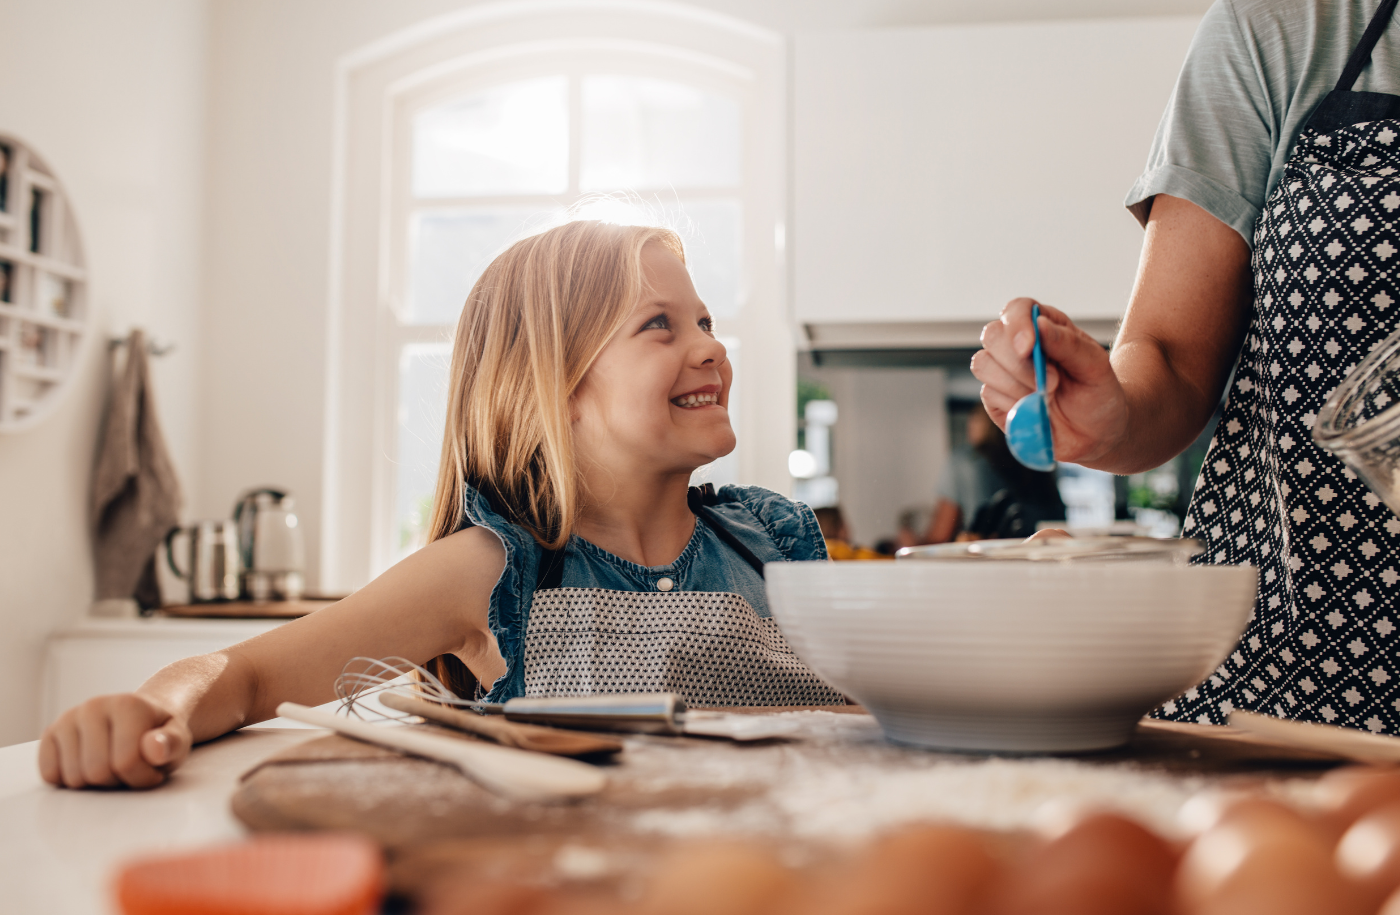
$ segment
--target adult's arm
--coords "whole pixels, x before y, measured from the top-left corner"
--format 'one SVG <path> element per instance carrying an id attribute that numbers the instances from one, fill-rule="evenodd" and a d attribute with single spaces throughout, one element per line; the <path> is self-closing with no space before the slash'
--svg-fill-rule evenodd
<path id="1" fill-rule="evenodd" d="M 185 759 L 191 745 L 275 716 L 277 705 L 286 700 L 314 706 L 334 699 L 333 681 L 349 658 L 399 656 L 420 662 L 447 652 L 457 653 L 482 682 L 491 683 L 506 669 L 487 624 L 490 593 L 504 566 L 504 552 L 494 533 L 475 526 L 443 538 L 408 557 L 362 589 L 334 605 L 225 650 L 177 662 L 162 669 L 134 693 L 94 698 L 69 710 L 43 732 L 38 760 L 42 776 L 52 784 L 69 787 L 112 786 L 152 787 Z"/>
<path id="2" fill-rule="evenodd" d="M 1126 315 L 1110 355 L 1061 311 L 1041 304 L 1040 330 L 1047 361 L 1048 399 L 1057 459 L 1125 475 L 1154 468 L 1182 451 L 1197 437 L 1217 405 L 1247 329 L 1252 309 L 1250 249 L 1237 231 L 1187 200 L 1159 193 L 1151 206 L 1138 273 Z M 972 371 L 983 383 L 982 398 L 991 418 L 1004 429 L 1008 410 L 1035 386 L 1030 356 L 1035 338 L 1030 319 L 1031 298 L 1011 301 L 982 332 L 983 349 L 973 357 Z"/>

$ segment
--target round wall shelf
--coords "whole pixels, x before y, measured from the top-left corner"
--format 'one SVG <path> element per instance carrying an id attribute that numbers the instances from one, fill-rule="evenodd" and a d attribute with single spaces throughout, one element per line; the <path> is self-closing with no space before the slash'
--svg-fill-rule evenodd
<path id="1" fill-rule="evenodd" d="M 76 222 L 58 179 L 31 148 L 15 138 L 0 134 L 0 432 L 16 432 L 34 426 L 54 409 L 78 364 L 81 347 L 91 332 L 83 251 Z"/>

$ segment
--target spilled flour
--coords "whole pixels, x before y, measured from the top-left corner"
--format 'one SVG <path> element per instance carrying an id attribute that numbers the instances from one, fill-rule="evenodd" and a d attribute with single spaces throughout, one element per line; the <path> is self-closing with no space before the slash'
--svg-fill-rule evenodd
<path id="1" fill-rule="evenodd" d="M 1178 811 L 1195 794 L 1219 780 L 1208 776 L 1176 774 L 1129 761 L 1038 757 L 981 757 L 928 752 L 889 744 L 869 716 L 820 712 L 792 712 L 802 722 L 796 741 L 759 747 L 635 738 L 628 740 L 626 765 L 637 773 L 632 786 L 644 791 L 752 788 L 751 797 L 734 805 L 705 804 L 678 809 L 654 808 L 632 813 L 627 825 L 634 831 L 677 837 L 746 834 L 776 834 L 820 842 L 853 843 L 900 823 L 935 820 L 996 829 L 1032 828 L 1072 806 L 1117 810 L 1166 835 L 1180 834 Z"/>

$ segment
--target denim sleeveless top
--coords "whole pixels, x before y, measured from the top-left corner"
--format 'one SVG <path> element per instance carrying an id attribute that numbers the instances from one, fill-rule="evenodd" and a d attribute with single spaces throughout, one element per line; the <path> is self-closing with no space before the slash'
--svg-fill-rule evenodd
<path id="1" fill-rule="evenodd" d="M 483 494 L 467 486 L 462 527 L 483 526 L 499 536 L 506 553 L 505 567 L 491 594 L 488 622 L 507 665 L 507 673 L 493 684 L 485 699 L 494 703 L 526 694 L 579 695 L 595 692 L 674 691 L 691 705 L 840 704 L 844 698 L 809 671 L 787 646 L 769 613 L 762 576 L 726 539 L 732 538 L 761 562 L 826 560 L 825 544 L 811 508 L 759 487 L 725 486 L 712 496 L 683 552 L 670 565 L 647 567 L 622 559 L 576 535 L 565 545 L 557 587 L 539 590 L 542 552 L 530 533 L 497 513 Z"/>

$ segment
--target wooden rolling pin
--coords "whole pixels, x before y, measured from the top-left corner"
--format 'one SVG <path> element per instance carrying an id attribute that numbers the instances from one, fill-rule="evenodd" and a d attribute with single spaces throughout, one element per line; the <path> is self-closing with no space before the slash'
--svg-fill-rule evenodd
<path id="1" fill-rule="evenodd" d="M 1349 728 L 1286 720 L 1250 712 L 1236 710 L 1231 713 L 1229 720 L 1231 726 L 1257 738 L 1279 745 L 1322 752 L 1366 763 L 1400 763 L 1400 738 L 1363 732 Z"/>
<path id="2" fill-rule="evenodd" d="M 377 699 L 384 706 L 492 740 L 504 746 L 562 756 L 578 756 L 620 752 L 623 748 L 622 740 L 609 736 L 512 722 L 499 717 L 489 717 L 449 707 L 393 692 L 388 691 L 378 694 Z"/>
<path id="3" fill-rule="evenodd" d="M 574 760 L 440 735 L 394 724 L 377 725 L 361 720 L 339 716 L 320 709 L 284 702 L 276 708 L 279 716 L 335 731 L 340 734 L 453 766 L 485 788 L 510 799 L 531 802 L 561 802 L 597 794 L 607 785 L 607 776 L 595 767 Z"/>

